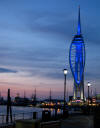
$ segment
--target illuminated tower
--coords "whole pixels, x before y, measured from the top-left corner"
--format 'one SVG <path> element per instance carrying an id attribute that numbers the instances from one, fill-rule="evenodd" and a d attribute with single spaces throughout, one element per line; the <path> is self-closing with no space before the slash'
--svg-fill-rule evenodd
<path id="1" fill-rule="evenodd" d="M 74 37 L 70 46 L 69 57 L 69 61 L 71 70 L 74 80 L 74 97 L 72 98 L 77 99 L 77 97 L 80 97 L 81 100 L 84 100 L 84 75 L 85 59 L 85 46 L 83 38 L 81 33 L 81 29 L 80 14 L 80 6 L 79 8 L 78 23 L 77 33 Z"/>

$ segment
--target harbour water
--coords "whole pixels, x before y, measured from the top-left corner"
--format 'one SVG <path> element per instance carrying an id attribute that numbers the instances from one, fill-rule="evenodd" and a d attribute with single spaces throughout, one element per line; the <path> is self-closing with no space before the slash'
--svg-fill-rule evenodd
<path id="1" fill-rule="evenodd" d="M 31 107 L 26 107 L 16 106 L 12 106 L 12 116 L 13 120 L 22 119 L 32 119 L 33 117 L 33 112 L 37 112 L 37 118 L 40 119 L 41 119 L 42 115 L 42 111 L 46 109 L 46 108 Z M 5 123 L 6 121 L 7 107 L 7 106 L 0 105 L 0 123 Z M 51 115 L 54 115 L 55 114 L 55 110 L 53 109 L 48 109 L 51 111 Z M 58 113 L 61 113 L 61 111 L 62 110 L 58 109 Z"/>
<path id="2" fill-rule="evenodd" d="M 41 108 L 34 107 L 30 107 L 16 106 L 12 106 L 12 114 L 24 113 L 37 112 L 44 110 Z M 0 105 L 0 115 L 3 115 L 1 114 L 5 115 L 7 110 L 7 106 L 3 105 Z"/>

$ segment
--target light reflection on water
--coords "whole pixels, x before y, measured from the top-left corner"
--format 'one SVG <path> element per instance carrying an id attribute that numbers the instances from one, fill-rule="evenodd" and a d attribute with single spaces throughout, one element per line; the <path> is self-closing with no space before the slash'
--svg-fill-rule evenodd
<path id="1" fill-rule="evenodd" d="M 25 107 L 21 106 L 23 107 L 19 106 L 12 106 L 12 114 L 24 113 L 37 112 L 42 112 L 43 110 L 47 110 L 51 111 L 51 114 L 54 114 L 55 113 L 55 109 L 51 108 L 44 108 L 30 107 Z M 7 110 L 7 106 L 1 105 L 0 106 L 0 115 L 3 115 L 1 114 L 5 115 Z M 61 113 L 61 110 L 59 109 L 57 109 L 57 113 Z"/>
<path id="2" fill-rule="evenodd" d="M 42 112 L 43 110 L 47 110 L 51 111 L 51 115 L 55 115 L 55 109 L 49 108 L 44 108 L 30 107 L 26 107 L 16 106 L 12 106 L 12 110 L 13 120 L 15 119 L 13 118 L 19 119 L 23 119 L 23 112 L 24 114 L 24 119 L 28 119 L 31 118 L 32 120 L 33 116 L 33 112 L 37 112 L 37 118 L 40 119 L 42 118 Z M 7 110 L 7 106 L 0 105 L 0 123 L 2 123 L 6 122 L 6 117 Z M 57 111 L 58 114 L 62 112 L 61 111 L 59 108 Z M 3 115 L 4 115 L 6 116 L 2 116 Z M 14 116 L 15 114 L 15 118 Z"/>

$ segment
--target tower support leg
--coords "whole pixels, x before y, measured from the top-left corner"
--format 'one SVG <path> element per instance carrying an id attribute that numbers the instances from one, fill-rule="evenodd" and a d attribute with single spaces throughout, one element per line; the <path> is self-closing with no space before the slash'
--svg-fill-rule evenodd
<path id="1" fill-rule="evenodd" d="M 80 92 L 80 99 L 83 100 L 84 100 L 84 89 L 83 85 L 81 85 Z"/>
<path id="2" fill-rule="evenodd" d="M 77 90 L 75 86 L 74 89 L 74 95 L 73 99 L 76 100 L 77 98 Z"/>

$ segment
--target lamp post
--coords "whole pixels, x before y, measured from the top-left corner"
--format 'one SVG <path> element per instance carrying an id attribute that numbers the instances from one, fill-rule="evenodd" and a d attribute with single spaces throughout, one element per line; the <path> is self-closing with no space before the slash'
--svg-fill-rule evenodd
<path id="1" fill-rule="evenodd" d="M 66 98 L 66 76 L 68 72 L 67 69 L 62 70 L 64 71 L 64 108 L 65 110 Z"/>
<path id="2" fill-rule="evenodd" d="M 88 106 L 89 104 L 89 88 L 91 85 L 90 81 L 89 83 L 88 81 Z"/>

